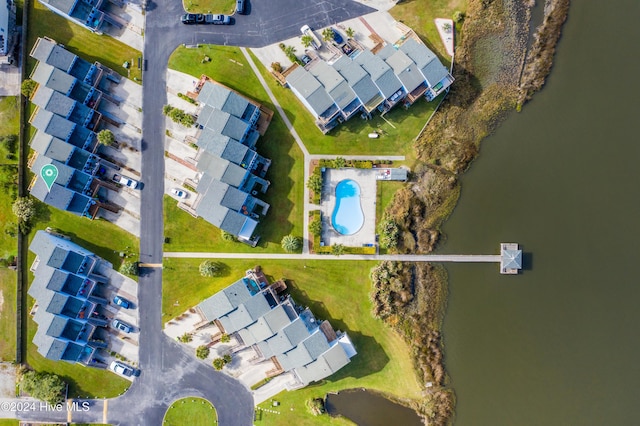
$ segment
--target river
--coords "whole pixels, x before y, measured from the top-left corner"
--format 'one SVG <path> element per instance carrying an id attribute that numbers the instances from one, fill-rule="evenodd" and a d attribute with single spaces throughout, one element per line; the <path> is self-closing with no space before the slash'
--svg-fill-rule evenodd
<path id="1" fill-rule="evenodd" d="M 638 54 L 640 3 L 636 0 L 573 1 L 547 85 L 520 114 L 513 113 L 482 146 L 480 155 L 463 179 L 463 191 L 459 204 L 443 230 L 449 236 L 439 253 L 497 254 L 499 242 L 519 242 L 526 253 L 527 269 L 520 276 L 500 276 L 496 265 L 448 265 L 450 297 L 444 327 L 446 363 L 457 397 L 456 425 L 621 425 L 640 424 L 637 388 L 640 383 L 640 281 L 637 267 L 640 263 L 640 127 L 640 58 Z"/>

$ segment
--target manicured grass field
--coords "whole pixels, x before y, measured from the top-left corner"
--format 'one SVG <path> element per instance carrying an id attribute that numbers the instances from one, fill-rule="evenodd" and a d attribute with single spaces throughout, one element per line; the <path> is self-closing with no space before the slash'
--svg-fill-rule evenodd
<path id="1" fill-rule="evenodd" d="M 215 408 L 207 401 L 201 398 L 189 397 L 174 402 L 168 409 L 163 422 L 163 426 L 180 426 L 184 425 L 197 426 L 217 425 L 217 414 Z"/>
<path id="2" fill-rule="evenodd" d="M 19 422 L 20 423 L 18 420 L 6 419 L 0 419 L 0 426 L 19 426 Z"/>
<path id="3" fill-rule="evenodd" d="M 396 20 L 401 22 L 410 27 L 418 34 L 428 47 L 439 55 L 439 56 L 448 67 L 452 58 L 447 54 L 442 42 L 433 19 L 440 18 L 451 19 L 454 12 L 458 10 L 464 12 L 466 11 L 466 0 L 431 0 L 427 2 L 400 2 L 389 11 Z M 456 25 L 456 38 L 460 36 L 459 32 L 462 25 Z"/>
<path id="4" fill-rule="evenodd" d="M 279 116 L 275 114 L 266 134 L 258 139 L 257 152 L 273 161 L 265 178 L 272 182 L 267 193 L 258 197 L 270 204 L 270 208 L 266 216 L 258 226 L 256 234 L 262 236 L 257 248 L 253 248 L 241 243 L 233 243 L 222 241 L 219 229 L 200 218 L 195 219 L 187 213 L 177 208 L 176 202 L 165 199 L 165 237 L 170 238 L 170 243 L 165 244 L 164 251 L 171 251 L 272 252 L 283 252 L 280 244 L 282 237 L 288 234 L 302 236 L 303 184 L 303 155 Z M 197 49 L 178 48 L 170 59 L 168 67 L 197 77 L 204 74 L 274 110 L 267 95 L 238 48 L 206 45 Z M 205 55 L 214 59 L 210 62 L 201 63 Z"/>
<path id="5" fill-rule="evenodd" d="M 319 425 L 328 423 L 328 417 L 314 417 L 307 412 L 304 402 L 309 398 L 322 396 L 327 392 L 358 387 L 364 387 L 390 393 L 402 398 L 420 398 L 420 388 L 415 374 L 407 345 L 398 334 L 371 316 L 371 304 L 368 294 L 370 289 L 369 270 L 376 262 L 268 260 L 262 263 L 263 269 L 271 281 L 285 277 L 292 295 L 298 304 L 310 307 L 318 319 L 328 319 L 335 329 L 348 332 L 358 352 L 350 364 L 323 382 L 294 392 L 284 392 L 275 397 L 282 405 L 276 409 L 282 414 L 262 413 L 262 420 L 256 424 L 290 425 Z M 197 270 L 201 259 L 185 259 L 165 258 L 164 262 L 163 303 L 163 320 L 167 320 L 179 314 L 242 277 L 245 270 L 256 266 L 256 260 L 221 260 L 228 267 L 225 276 L 218 278 L 202 278 Z M 267 401 L 261 407 L 273 409 Z M 334 424 L 347 424 L 341 420 Z"/>
<path id="6" fill-rule="evenodd" d="M 341 124 L 326 135 L 322 134 L 314 123 L 314 119 L 290 89 L 283 88 L 252 53 L 254 60 L 258 65 L 261 73 L 311 154 L 373 155 L 406 155 L 409 161 L 414 158 L 413 147 L 413 140 L 418 134 L 437 105 L 440 99 L 438 98 L 431 102 L 421 99 L 408 109 L 398 106 L 385 115 L 386 121 L 378 114 L 374 114 L 373 119 L 368 121 L 355 117 L 345 123 Z M 376 131 L 383 133 L 378 139 L 370 139 L 367 134 Z"/>
<path id="7" fill-rule="evenodd" d="M 128 76 L 127 70 L 121 66 L 125 61 L 136 63 L 138 57 L 142 56 L 141 52 L 107 35 L 98 35 L 50 11 L 38 1 L 29 2 L 28 42 L 27 53 L 29 53 L 37 38 L 46 36 L 64 45 L 71 52 L 92 63 L 97 61 L 126 77 Z M 141 71 L 135 66 L 131 66 L 129 78 L 141 78 Z M 30 57 L 27 60 L 27 74 L 28 76 L 35 65 L 35 60 Z"/>
<path id="8" fill-rule="evenodd" d="M 183 0 L 183 5 L 186 11 L 193 13 L 203 13 L 226 14 L 230 15 L 234 13 L 236 4 L 235 0 Z"/>

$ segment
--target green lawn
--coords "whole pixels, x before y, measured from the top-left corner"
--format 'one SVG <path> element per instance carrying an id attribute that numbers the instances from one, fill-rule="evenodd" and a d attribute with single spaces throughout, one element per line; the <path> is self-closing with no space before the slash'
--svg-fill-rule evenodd
<path id="1" fill-rule="evenodd" d="M 236 4 L 235 0 L 183 0 L 183 5 L 186 11 L 194 13 L 205 13 L 226 14 L 230 15 L 234 13 Z"/>
<path id="2" fill-rule="evenodd" d="M 164 251 L 278 252 L 283 252 L 280 243 L 282 237 L 288 234 L 302 236 L 303 184 L 303 156 L 301 152 L 279 116 L 275 114 L 266 134 L 258 140 L 257 150 L 260 154 L 273 160 L 266 177 L 272 183 L 266 194 L 259 197 L 270 204 L 270 209 L 257 228 L 256 234 L 262 237 L 256 249 L 241 243 L 232 243 L 222 240 L 219 229 L 200 218 L 195 219 L 187 213 L 177 208 L 175 201 L 165 198 L 165 237 L 169 238 L 170 243 L 165 244 Z M 206 45 L 196 49 L 178 48 L 170 58 L 168 67 L 197 77 L 204 74 L 262 104 L 273 110 L 267 95 L 238 48 Z M 211 62 L 201 63 L 205 55 L 215 59 Z"/>
<path id="3" fill-rule="evenodd" d="M 19 131 L 19 97 L 2 97 L 0 100 L 0 136 L 15 135 L 17 136 Z M 10 153 L 4 146 L 0 146 L 0 165 L 13 164 L 17 164 L 17 159 L 19 143 L 16 143 L 16 152 Z M 13 154 L 10 159 L 7 154 Z"/>
<path id="4" fill-rule="evenodd" d="M 324 135 L 317 128 L 311 115 L 290 89 L 283 88 L 253 54 L 252 55 L 263 76 L 309 151 L 313 154 L 374 155 L 406 155 L 409 162 L 415 157 L 413 150 L 413 141 L 439 102 L 439 97 L 431 102 L 421 99 L 408 109 L 397 107 L 384 116 L 389 124 L 378 114 L 374 115 L 372 120 L 367 121 L 355 117 Z M 371 140 L 367 135 L 373 131 L 383 131 L 381 138 Z"/>
<path id="5" fill-rule="evenodd" d="M 128 61 L 133 64 L 137 64 L 137 58 L 143 55 L 139 51 L 109 36 L 96 34 L 52 12 L 37 1 L 29 2 L 28 42 L 27 53 L 29 53 L 37 38 L 45 36 L 65 45 L 69 51 L 92 63 L 98 61 L 103 64 L 126 77 L 129 73 L 122 66 L 123 62 Z M 141 71 L 135 66 L 131 66 L 129 78 L 141 78 Z M 29 75 L 34 66 L 36 61 L 29 57 L 27 61 L 27 75 Z"/>
<path id="6" fill-rule="evenodd" d="M 16 346 L 16 272 L 3 268 L 0 272 L 0 360 L 5 361 L 11 361 L 15 360 Z"/>
<path id="7" fill-rule="evenodd" d="M 174 402 L 168 409 L 163 422 L 163 426 L 180 426 L 184 425 L 197 426 L 207 426 L 217 424 L 217 414 L 215 408 L 208 401 L 201 398 L 189 397 Z"/>
<path id="8" fill-rule="evenodd" d="M 18 420 L 6 419 L 0 419 L 0 426 L 19 426 L 20 422 Z"/>
<path id="9" fill-rule="evenodd" d="M 271 260 L 262 264 L 264 271 L 271 281 L 286 277 L 292 295 L 299 305 L 310 307 L 318 319 L 329 319 L 334 328 L 348 332 L 358 352 L 350 364 L 322 383 L 298 391 L 279 394 L 276 398 L 282 405 L 276 409 L 282 414 L 263 413 L 259 424 L 296 425 L 327 424 L 328 417 L 314 417 L 307 413 L 304 403 L 308 398 L 322 396 L 327 392 L 358 387 L 375 389 L 405 398 L 420 398 L 420 390 L 407 345 L 400 336 L 371 315 L 371 304 L 368 294 L 370 289 L 369 270 L 376 262 Z M 164 263 L 163 280 L 163 320 L 168 320 L 242 277 L 245 270 L 256 266 L 257 261 L 224 259 L 227 269 L 224 278 L 202 278 L 197 270 L 201 259 L 187 259 L 165 258 Z M 261 405 L 265 408 L 274 409 L 266 403 Z M 334 421 L 338 424 L 347 424 L 343 421 Z"/>
<path id="10" fill-rule="evenodd" d="M 430 0 L 426 2 L 400 2 L 390 10 L 391 15 L 397 20 L 412 28 L 421 38 L 430 49 L 437 53 L 447 66 L 451 63 L 451 57 L 447 54 L 434 22 L 434 18 L 442 18 L 451 19 L 456 10 L 466 12 L 466 0 Z M 456 39 L 460 36 L 461 25 L 456 25 Z"/>

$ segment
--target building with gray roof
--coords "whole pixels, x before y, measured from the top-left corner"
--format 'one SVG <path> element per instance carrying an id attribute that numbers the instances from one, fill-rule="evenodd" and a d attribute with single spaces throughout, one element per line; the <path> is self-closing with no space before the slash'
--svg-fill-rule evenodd
<path id="1" fill-rule="evenodd" d="M 39 2 L 55 13 L 91 31 L 97 32 L 101 30 L 103 23 L 108 19 L 103 9 L 103 0 L 39 0 Z"/>
<path id="2" fill-rule="evenodd" d="M 260 118 L 260 106 L 233 91 L 217 83 L 207 80 L 198 90 L 198 101 L 203 105 L 196 124 L 201 130 L 197 137 L 198 152 L 196 156 L 196 165 L 198 172 L 196 190 L 198 194 L 191 207 L 191 211 L 219 228 L 236 236 L 239 240 L 255 246 L 259 237 L 255 237 L 254 233 L 261 217 L 267 213 L 270 205 L 254 197 L 260 193 L 265 193 L 270 183 L 265 177 L 271 162 L 257 153 L 254 148 L 259 135 L 257 125 Z"/>
<path id="3" fill-rule="evenodd" d="M 108 283 L 108 278 L 97 271 L 112 267 L 109 263 L 67 239 L 44 231 L 37 231 L 29 249 L 37 255 L 30 269 L 35 276 L 27 293 L 36 300 L 37 309 L 33 319 L 39 326 L 33 340 L 40 354 L 49 359 L 57 361 L 77 362 L 89 366 L 97 365 L 94 355 L 98 350 L 107 346 L 107 332 L 105 327 L 108 323 L 105 307 L 107 303 L 104 286 Z"/>
<path id="4" fill-rule="evenodd" d="M 304 67 L 294 65 L 286 74 L 286 84 L 315 118 L 317 127 L 325 134 L 340 123 L 362 111 L 368 117 L 373 111 L 386 112 L 401 102 L 407 107 L 423 96 L 430 101 L 452 84 L 453 78 L 437 57 L 425 45 L 410 37 L 399 46 L 386 44 L 374 54 L 368 50 L 359 50 L 349 55 L 342 55 L 330 64 L 320 59 L 312 61 Z"/>
<path id="5" fill-rule="evenodd" d="M 214 321 L 223 333 L 234 334 L 246 346 L 252 347 L 261 358 L 272 360 L 280 373 L 292 372 L 302 387 L 314 381 L 319 381 L 344 367 L 357 352 L 347 334 L 342 332 L 335 332 L 327 321 L 317 321 L 309 309 L 297 306 L 290 297 L 279 294 L 265 281 L 255 280 L 255 271 L 250 270 L 245 277 L 205 300 L 196 307 L 196 311 L 201 315 L 204 321 Z"/>

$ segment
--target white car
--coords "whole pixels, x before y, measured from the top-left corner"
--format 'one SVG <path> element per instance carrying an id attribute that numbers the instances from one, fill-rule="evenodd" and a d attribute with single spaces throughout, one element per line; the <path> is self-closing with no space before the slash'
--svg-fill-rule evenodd
<path id="1" fill-rule="evenodd" d="M 140 370 L 135 369 L 128 366 L 118 361 L 113 361 L 109 367 L 110 370 L 116 373 L 127 377 L 131 377 L 132 375 L 136 377 L 140 375 Z"/>
<path id="2" fill-rule="evenodd" d="M 117 174 L 114 174 L 113 178 L 113 182 L 114 181 L 121 184 L 122 185 L 135 189 L 139 186 L 139 182 L 135 180 L 125 176 Z"/>
<path id="3" fill-rule="evenodd" d="M 179 198 L 184 199 L 188 197 L 188 193 L 185 191 L 178 188 L 172 188 L 170 193 Z"/>

